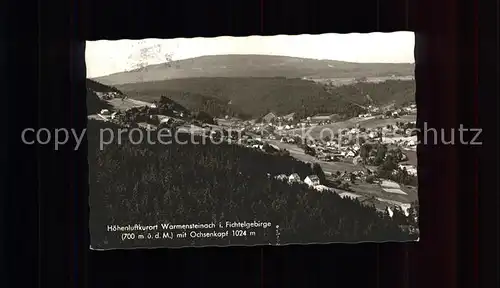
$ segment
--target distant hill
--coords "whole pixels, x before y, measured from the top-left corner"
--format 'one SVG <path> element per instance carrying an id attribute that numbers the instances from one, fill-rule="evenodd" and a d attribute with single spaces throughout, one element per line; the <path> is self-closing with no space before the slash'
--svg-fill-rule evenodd
<path id="1" fill-rule="evenodd" d="M 96 78 L 99 82 L 110 85 L 141 82 L 156 81 L 171 79 L 210 77 L 276 77 L 299 78 L 307 77 L 314 78 L 357 78 L 366 77 L 405 76 L 414 75 L 414 64 L 406 63 L 399 64 L 385 63 L 357 63 L 329 60 L 319 60 L 282 56 L 260 55 L 216 55 L 199 57 L 163 64 L 151 65 L 139 70 L 118 73 Z"/>

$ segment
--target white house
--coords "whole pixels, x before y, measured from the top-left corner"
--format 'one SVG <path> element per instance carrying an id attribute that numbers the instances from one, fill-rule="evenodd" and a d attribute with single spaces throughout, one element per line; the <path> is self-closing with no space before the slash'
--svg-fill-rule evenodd
<path id="1" fill-rule="evenodd" d="M 389 206 L 387 207 L 387 211 L 390 217 L 394 216 L 393 215 L 393 212 Z"/>
<path id="2" fill-rule="evenodd" d="M 354 157 L 355 155 L 356 154 L 352 151 L 350 151 L 345 155 L 348 157 Z"/>
<path id="3" fill-rule="evenodd" d="M 101 115 L 109 115 L 110 113 L 108 109 L 102 109 L 100 112 Z"/>
<path id="4" fill-rule="evenodd" d="M 410 175 L 416 176 L 417 175 L 417 171 L 416 167 L 412 166 L 414 165 L 406 164 L 400 164 L 399 167 L 401 169 L 406 169 L 407 173 Z"/>
<path id="5" fill-rule="evenodd" d="M 310 186 L 313 186 L 320 185 L 320 180 L 318 176 L 316 175 L 310 175 L 305 178 L 304 183 L 305 183 Z"/>
<path id="6" fill-rule="evenodd" d="M 274 177 L 278 180 L 279 180 L 283 181 L 288 179 L 288 176 L 284 174 L 281 174 Z"/>
<path id="7" fill-rule="evenodd" d="M 289 183 L 300 182 L 301 182 L 300 176 L 296 173 L 292 173 L 294 174 L 289 175 L 288 180 Z"/>
<path id="8" fill-rule="evenodd" d="M 354 156 L 353 163 L 355 165 L 357 165 L 361 163 L 362 162 L 362 158 L 360 156 L 356 156 L 355 158 Z"/>

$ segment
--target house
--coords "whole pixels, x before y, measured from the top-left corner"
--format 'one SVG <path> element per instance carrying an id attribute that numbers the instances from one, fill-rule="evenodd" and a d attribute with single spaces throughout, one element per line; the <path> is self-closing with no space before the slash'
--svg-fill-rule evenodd
<path id="1" fill-rule="evenodd" d="M 362 158 L 360 156 L 356 156 L 355 158 L 354 156 L 353 163 L 355 165 L 357 165 L 362 163 Z"/>
<path id="2" fill-rule="evenodd" d="M 406 170 L 409 175 L 416 176 L 417 174 L 417 170 L 415 166 L 408 164 L 400 164 L 399 167 L 401 169 L 406 169 Z"/>
<path id="3" fill-rule="evenodd" d="M 284 174 L 280 174 L 280 175 L 275 176 L 275 179 L 279 180 L 284 181 L 288 179 L 288 176 Z"/>
<path id="4" fill-rule="evenodd" d="M 272 112 L 269 113 L 262 117 L 262 121 L 268 123 L 272 121 L 276 118 L 277 118 L 277 115 Z"/>
<path id="5" fill-rule="evenodd" d="M 355 128 L 351 128 L 353 129 L 350 129 L 348 133 L 352 135 L 359 133 L 359 129 Z"/>
<path id="6" fill-rule="evenodd" d="M 293 121 L 294 119 L 295 114 L 294 112 L 283 116 L 282 119 L 285 121 Z"/>
<path id="7" fill-rule="evenodd" d="M 289 175 L 288 180 L 289 183 L 301 182 L 301 178 L 300 177 L 297 173 L 292 173 L 294 174 Z"/>
<path id="8" fill-rule="evenodd" d="M 106 116 L 110 114 L 109 110 L 107 109 L 102 109 L 100 112 L 101 115 L 106 115 Z"/>
<path id="9" fill-rule="evenodd" d="M 352 151 L 348 151 L 350 152 L 347 152 L 346 157 L 354 157 L 355 155 L 356 154 Z"/>
<path id="10" fill-rule="evenodd" d="M 174 122 L 172 118 L 168 117 L 165 116 L 165 117 L 160 120 L 160 124 L 170 124 Z"/>
<path id="11" fill-rule="evenodd" d="M 304 183 L 305 183 L 310 186 L 313 186 L 320 185 L 320 180 L 318 176 L 316 175 L 310 175 L 305 178 Z"/>
<path id="12" fill-rule="evenodd" d="M 391 217 L 393 216 L 393 212 L 389 206 L 387 208 L 388 215 Z"/>

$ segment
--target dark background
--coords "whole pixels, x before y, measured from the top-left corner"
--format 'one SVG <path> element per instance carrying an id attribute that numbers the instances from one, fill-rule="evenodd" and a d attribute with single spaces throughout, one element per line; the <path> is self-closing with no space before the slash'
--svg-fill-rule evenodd
<path id="1" fill-rule="evenodd" d="M 1 50 L 2 123 L 7 134 L 1 133 L 1 231 L 2 287 L 154 287 L 202 287 L 213 285 L 236 287 L 426 287 L 480 287 L 495 287 L 498 252 L 498 151 L 497 147 L 498 55 L 497 19 L 487 18 L 500 8 L 484 0 L 479 8 L 476 1 L 389 0 L 371 1 L 272 1 L 268 0 L 226 1 L 75 1 L 45 2 L 35 6 L 8 0 L 0 6 Z M 450 128 L 459 125 L 484 128 L 481 147 L 423 147 L 419 149 L 419 178 L 421 239 L 419 243 L 348 244 L 279 247 L 166 249 L 96 252 L 88 250 L 88 195 L 86 145 L 74 152 L 69 144 L 63 150 L 21 145 L 20 134 L 23 128 L 69 128 L 82 129 L 86 126 L 84 40 L 194 37 L 293 34 L 392 32 L 410 29 L 417 32 L 415 49 L 418 116 L 420 126 L 425 120 L 429 127 Z"/>

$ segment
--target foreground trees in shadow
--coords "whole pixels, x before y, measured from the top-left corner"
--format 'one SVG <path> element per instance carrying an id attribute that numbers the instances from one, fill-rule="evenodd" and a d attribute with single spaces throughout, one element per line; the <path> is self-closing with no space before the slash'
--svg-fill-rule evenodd
<path id="1" fill-rule="evenodd" d="M 391 218 L 385 213 L 377 212 L 374 208 L 361 205 L 357 200 L 343 199 L 334 192 L 318 192 L 301 183 L 290 185 L 285 181 L 274 179 L 274 175 L 298 173 L 302 179 L 314 173 L 318 175 L 318 168 L 284 155 L 271 155 L 237 145 L 221 144 L 179 144 L 173 143 L 168 145 L 143 143 L 135 145 L 123 138 L 121 145 L 115 141 L 111 144 L 105 145 L 102 151 L 99 147 L 99 128 L 119 129 L 115 124 L 89 120 L 87 132 L 89 152 L 90 214 L 91 235 L 94 248 L 109 246 L 122 247 L 121 239 L 115 234 L 106 232 L 106 225 L 117 224 L 121 225 L 134 224 L 152 225 L 164 223 L 183 224 L 235 221 L 259 221 L 272 223 L 272 228 L 267 229 L 257 228 L 254 236 L 219 239 L 142 240 L 138 242 L 124 242 L 128 245 L 143 245 L 163 246 L 265 244 L 376 241 L 403 241 L 417 238 L 399 228 L 408 222 L 404 217 Z M 184 135 L 180 139 L 189 140 L 190 136 Z M 275 225 L 279 225 L 279 236 L 276 232 Z"/>

